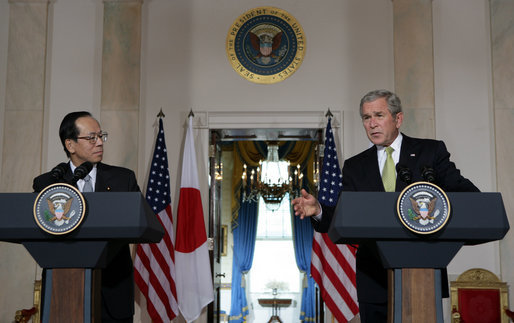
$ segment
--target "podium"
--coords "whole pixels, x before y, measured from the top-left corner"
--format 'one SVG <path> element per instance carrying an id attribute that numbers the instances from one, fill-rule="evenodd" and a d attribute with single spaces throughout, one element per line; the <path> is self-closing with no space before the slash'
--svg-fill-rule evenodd
<path id="1" fill-rule="evenodd" d="M 164 234 L 164 229 L 140 192 L 97 192 L 93 193 L 84 193 L 86 208 L 85 218 L 79 227 L 66 235 L 58 236 L 47 233 L 38 227 L 34 219 L 33 208 L 37 193 L 0 193 L 0 241 L 22 244 L 41 267 L 46 269 L 46 275 L 44 303 L 44 315 L 52 322 L 99 322 L 101 317 L 100 308 L 100 282 L 99 269 L 104 268 L 122 247 L 130 243 L 150 243 L 159 242 Z"/>
<path id="2" fill-rule="evenodd" d="M 451 213 L 447 223 L 441 230 L 431 234 L 417 234 L 408 229 L 401 223 L 396 210 L 399 192 L 343 192 L 340 195 L 328 233 L 333 243 L 358 244 L 375 241 L 383 264 L 389 271 L 389 301 L 388 322 L 399 322 L 442 322 L 442 313 L 440 271 L 433 269 L 446 267 L 463 245 L 474 245 L 502 239 L 510 229 L 502 198 L 500 193 L 461 192 L 446 192 L 451 205 Z M 431 298 L 435 302 L 427 302 Z"/>

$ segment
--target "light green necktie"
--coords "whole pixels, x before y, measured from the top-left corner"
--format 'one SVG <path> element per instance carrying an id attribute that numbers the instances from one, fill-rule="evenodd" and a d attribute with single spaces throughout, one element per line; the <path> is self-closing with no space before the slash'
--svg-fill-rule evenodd
<path id="1" fill-rule="evenodd" d="M 394 150 L 391 146 L 385 148 L 387 155 L 387 157 L 383 168 L 382 175 L 382 179 L 384 187 L 386 192 L 395 192 L 396 180 L 395 164 L 392 157 L 392 153 Z"/>

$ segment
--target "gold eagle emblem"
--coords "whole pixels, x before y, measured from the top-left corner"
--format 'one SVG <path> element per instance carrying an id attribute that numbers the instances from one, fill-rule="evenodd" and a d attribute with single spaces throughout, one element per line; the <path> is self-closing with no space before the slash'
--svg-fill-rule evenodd
<path id="1" fill-rule="evenodd" d="M 52 201 L 48 198 L 47 200 L 48 205 L 50 213 L 54 216 L 50 219 L 50 221 L 61 220 L 66 220 L 70 219 L 66 216 L 70 210 L 72 204 L 73 198 L 70 198 L 64 202 L 62 200 L 56 201 Z"/>
<path id="2" fill-rule="evenodd" d="M 432 199 L 428 201 L 426 199 L 422 199 L 416 200 L 409 196 L 414 212 L 418 215 L 412 219 L 417 220 L 421 218 L 423 219 L 427 219 L 432 220 L 436 218 L 432 216 L 431 215 L 435 208 L 437 198 L 435 197 Z"/>

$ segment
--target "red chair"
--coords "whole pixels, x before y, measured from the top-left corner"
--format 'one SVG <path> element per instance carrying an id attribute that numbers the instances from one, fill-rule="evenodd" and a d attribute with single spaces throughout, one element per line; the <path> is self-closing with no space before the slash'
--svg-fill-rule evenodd
<path id="1" fill-rule="evenodd" d="M 36 280 L 34 283 L 34 306 L 29 309 L 24 309 L 16 311 L 14 323 L 26 323 L 30 321 L 39 323 L 41 320 L 40 312 L 41 302 L 42 280 Z"/>
<path id="2" fill-rule="evenodd" d="M 508 310 L 509 303 L 508 298 L 508 288 L 506 283 L 499 280 L 497 276 L 488 270 L 475 268 L 466 271 L 459 276 L 456 281 L 451 281 L 450 286 L 452 313 L 452 323 L 507 323 L 511 321 L 509 315 L 513 313 Z"/>

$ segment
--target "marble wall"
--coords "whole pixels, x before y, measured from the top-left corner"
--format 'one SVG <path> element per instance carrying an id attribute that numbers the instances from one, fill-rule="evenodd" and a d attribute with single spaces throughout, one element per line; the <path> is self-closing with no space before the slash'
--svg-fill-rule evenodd
<path id="1" fill-rule="evenodd" d="M 509 126 L 514 121 L 513 90 L 513 3 L 505 0 L 400 0 L 388 1 L 376 0 L 272 1 L 272 5 L 288 10 L 301 23 L 307 38 L 306 57 L 299 70 L 285 81 L 270 86 L 249 83 L 231 69 L 225 53 L 225 38 L 229 27 L 237 16 L 256 5 L 253 0 L 206 2 L 202 0 L 175 1 L 155 0 L 144 2 L 137 0 L 88 1 L 0 0 L 0 162 L 0 192 L 30 192 L 33 177 L 62 161 L 64 157 L 56 131 L 62 117 L 69 111 L 81 109 L 91 111 L 110 134 L 104 161 L 135 169 L 140 186 L 144 189 L 156 128 L 156 114 L 163 108 L 170 165 L 173 211 L 176 215 L 186 117 L 192 108 L 195 112 L 195 130 L 200 174 L 207 175 L 208 129 L 214 127 L 252 127 L 323 126 L 326 108 L 333 110 L 341 155 L 347 158 L 368 146 L 357 111 L 358 99 L 371 88 L 389 88 L 398 92 L 406 108 L 405 133 L 445 140 L 457 164 L 482 190 L 502 191 L 508 212 L 512 213 L 514 202 L 513 151 L 510 142 L 513 132 Z M 22 247 L 0 242 L 0 282 L 0 321 L 11 321 L 16 308 L 30 307 L 32 301 L 32 282 L 41 272 Z M 511 234 L 499 244 L 467 249 L 449 269 L 452 278 L 470 266 L 486 267 L 513 285 L 514 271 L 511 266 L 513 238 Z M 205 215 L 208 209 L 208 176 L 200 176 Z M 138 299 L 135 322 L 149 322 L 144 312 L 144 300 Z M 470 149 L 474 143 L 485 149 L 476 160 L 469 159 Z M 475 259 L 478 252 L 489 255 L 483 259 Z"/>
<path id="2" fill-rule="evenodd" d="M 138 169 L 138 151 L 140 91 L 141 55 L 141 20 L 142 0 L 125 1 L 107 0 L 104 4 L 104 8 L 101 93 L 101 113 L 100 117 L 103 129 L 110 129 L 113 140 L 105 159 L 105 163 L 120 164 L 132 169 Z"/>
<path id="3" fill-rule="evenodd" d="M 491 34 L 493 98 L 495 118 L 495 122 L 497 185 L 498 189 L 502 194 L 511 226 L 514 221 L 514 149 L 512 143 L 514 132 L 512 125 L 514 121 L 514 26 L 512 18 L 514 14 L 514 5 L 513 1 L 497 0 L 491 0 Z M 511 263 L 514 258 L 514 234 L 510 233 L 505 239 L 500 242 L 502 278 L 509 282 L 510 287 L 514 285 L 514 268 Z"/>
<path id="4" fill-rule="evenodd" d="M 405 108 L 405 120 L 402 129 L 408 135 L 425 138 L 435 138 L 434 70 L 433 47 L 432 8 L 432 0 L 394 0 L 394 42 L 395 92 L 400 97 Z"/>
<path id="5" fill-rule="evenodd" d="M 42 0 L 29 2 L 23 1 L 11 1 L 9 6 L 8 25 L 8 37 L 6 73 L 1 76 L 5 79 L 5 92 L 2 119 L 3 127 L 0 181 L 0 192 L 30 192 L 33 175 L 41 172 L 42 137 L 43 137 L 45 92 L 48 6 L 48 1 Z M 0 303 L 7 305 L 0 308 L 0 320 L 12 320 L 15 309 L 15 304 L 22 306 L 32 304 L 34 279 L 38 268 L 32 258 L 21 245 L 16 245 L 0 242 L 0 272 L 9 273 L 0 280 L 4 291 L 0 293 Z M 9 279 L 10 275 L 16 274 L 16 279 Z M 2 221 L 8 221 L 7 217 Z"/>

